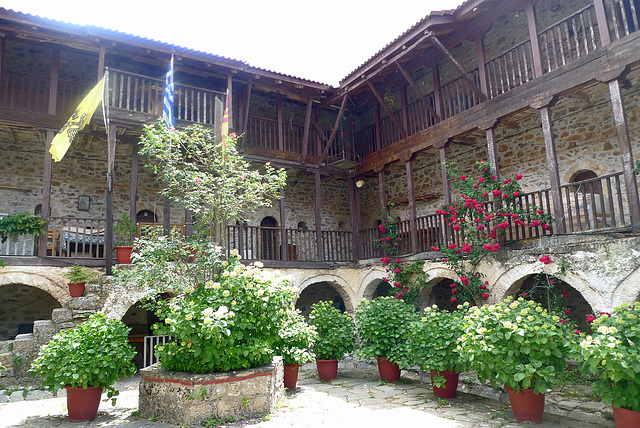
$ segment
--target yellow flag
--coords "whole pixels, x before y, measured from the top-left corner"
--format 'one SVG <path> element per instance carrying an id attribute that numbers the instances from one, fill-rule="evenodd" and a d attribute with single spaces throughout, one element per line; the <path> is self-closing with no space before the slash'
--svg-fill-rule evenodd
<path id="1" fill-rule="evenodd" d="M 67 122 L 53 140 L 49 151 L 55 162 L 59 162 L 63 158 L 76 135 L 91 119 L 97 107 L 101 102 L 105 79 L 104 76 L 83 100 L 76 109 Z"/>

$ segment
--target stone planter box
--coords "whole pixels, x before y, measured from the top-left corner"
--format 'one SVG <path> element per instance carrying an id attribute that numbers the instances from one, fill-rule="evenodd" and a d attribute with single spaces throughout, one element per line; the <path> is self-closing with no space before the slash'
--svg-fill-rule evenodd
<path id="1" fill-rule="evenodd" d="M 139 409 L 141 417 L 150 418 L 155 415 L 161 420 L 181 426 L 199 426 L 204 421 L 214 417 L 224 420 L 230 416 L 236 419 L 262 417 L 274 410 L 277 403 L 284 393 L 283 376 L 283 366 L 281 357 L 276 357 L 271 364 L 257 368 L 241 371 L 233 371 L 224 373 L 198 374 L 166 371 L 155 365 L 140 370 L 141 378 L 139 393 Z"/>

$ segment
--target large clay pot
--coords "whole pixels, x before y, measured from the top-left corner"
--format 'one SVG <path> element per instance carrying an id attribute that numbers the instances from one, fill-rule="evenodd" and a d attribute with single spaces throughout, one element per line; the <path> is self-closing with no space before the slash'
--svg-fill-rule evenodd
<path id="1" fill-rule="evenodd" d="M 295 390 L 298 377 L 298 373 L 300 365 L 298 364 L 284 364 L 284 383 L 285 389 L 290 391 Z"/>
<path id="2" fill-rule="evenodd" d="M 390 383 L 396 383 L 400 378 L 401 371 L 398 365 L 389 361 L 383 357 L 377 357 L 379 373 L 382 381 Z"/>
<path id="3" fill-rule="evenodd" d="M 65 386 L 67 393 L 67 405 L 69 417 L 71 422 L 77 422 L 90 421 L 95 419 L 99 406 L 103 387 L 90 387 L 84 388 Z"/>
<path id="4" fill-rule="evenodd" d="M 330 381 L 336 379 L 337 375 L 338 367 L 338 360 L 334 359 L 324 360 L 316 359 L 317 368 L 320 380 L 325 381 Z"/>
<path id="5" fill-rule="evenodd" d="M 431 369 L 430 373 L 432 382 L 433 391 L 435 396 L 446 399 L 455 398 L 456 396 L 457 388 L 459 380 L 459 372 L 449 371 L 437 372 Z M 444 387 L 439 387 L 433 386 L 433 380 L 435 376 L 440 376 L 445 378 L 445 383 Z"/>
<path id="6" fill-rule="evenodd" d="M 618 407 L 612 406 L 614 416 L 615 424 L 617 428 L 640 428 L 640 412 Z"/>
<path id="7" fill-rule="evenodd" d="M 84 295 L 86 282 L 80 282 L 78 283 L 68 283 L 69 291 L 71 296 L 74 297 L 81 297 Z"/>
<path id="8" fill-rule="evenodd" d="M 119 264 L 129 264 L 133 263 L 131 258 L 132 254 L 133 246 L 116 246 L 116 250 L 117 258 Z"/>
<path id="9" fill-rule="evenodd" d="M 526 422 L 537 423 L 541 423 L 544 410 L 545 394 L 535 394 L 533 389 L 521 389 L 517 393 L 512 389 L 505 385 L 505 389 L 508 391 L 512 409 L 513 410 L 516 421 L 522 423 Z"/>

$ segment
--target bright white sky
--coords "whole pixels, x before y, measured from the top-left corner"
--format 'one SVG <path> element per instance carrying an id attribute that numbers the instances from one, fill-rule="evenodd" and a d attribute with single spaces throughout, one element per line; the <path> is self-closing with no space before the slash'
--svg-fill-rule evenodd
<path id="1" fill-rule="evenodd" d="M 95 25 L 248 62 L 253 66 L 334 85 L 385 46 L 433 10 L 455 9 L 464 0 L 212 0 L 170 1 L 116 0 L 82 2 L 66 0 L 0 0 L 0 7 L 81 25 Z"/>

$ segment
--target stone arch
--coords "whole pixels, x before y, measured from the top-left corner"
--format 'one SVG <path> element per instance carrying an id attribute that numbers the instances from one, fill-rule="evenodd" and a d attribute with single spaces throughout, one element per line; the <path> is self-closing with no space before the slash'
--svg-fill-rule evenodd
<path id="1" fill-rule="evenodd" d="M 423 269 L 429 278 L 427 282 L 428 286 L 421 291 L 418 297 L 418 305 L 420 308 L 424 308 L 428 306 L 431 299 L 431 294 L 434 286 L 443 280 L 446 279 L 454 281 L 458 279 L 457 274 L 451 269 L 443 265 L 431 264 L 428 266 L 425 265 L 426 269 Z"/>
<path id="2" fill-rule="evenodd" d="M 569 183 L 573 182 L 576 177 L 580 174 L 585 172 L 590 171 L 594 172 L 598 176 L 604 175 L 610 172 L 602 164 L 589 159 L 582 159 L 580 165 L 573 165 L 564 172 L 562 179 L 563 183 Z"/>
<path id="3" fill-rule="evenodd" d="M 16 284 L 21 284 L 37 288 L 42 290 L 50 295 L 59 302 L 61 306 L 66 307 L 72 298 L 69 293 L 66 281 L 57 275 L 52 274 L 50 275 L 26 271 L 18 268 L 6 267 L 0 270 L 0 286 Z"/>
<path id="4" fill-rule="evenodd" d="M 619 283 L 613 292 L 610 306 L 605 306 L 599 309 L 605 311 L 610 311 L 623 303 L 632 303 L 637 301 L 640 302 L 640 287 L 637 285 L 640 284 L 640 268 L 636 268 Z"/>
<path id="5" fill-rule="evenodd" d="M 519 264 L 503 271 L 496 271 L 495 274 L 488 277 L 491 291 L 490 303 L 495 303 L 503 300 L 507 297 L 514 294 L 522 285 L 525 279 L 531 275 L 542 274 L 544 273 L 552 275 L 558 271 L 558 266 L 555 262 L 545 265 L 536 261 L 537 262 L 525 263 Z M 580 293 L 593 310 L 601 310 L 608 306 L 603 300 L 602 296 L 582 278 L 573 272 L 567 271 L 566 275 L 561 279 L 579 293 Z"/>
<path id="6" fill-rule="evenodd" d="M 299 284 L 297 295 L 293 303 L 296 305 L 302 292 L 309 287 L 319 283 L 327 283 L 333 287 L 344 301 L 346 311 L 351 314 L 354 313 L 355 307 L 353 296 L 350 295 L 348 291 L 350 288 L 346 280 L 336 275 L 326 274 L 324 275 L 319 275 L 308 278 Z"/>
<path id="7" fill-rule="evenodd" d="M 362 285 L 360 289 L 361 291 L 356 297 L 356 303 L 363 299 L 369 300 L 373 299 L 377 289 L 380 284 L 383 283 L 383 279 L 387 274 L 381 267 L 380 270 L 375 270 L 370 272 L 365 276 L 361 282 Z"/>

